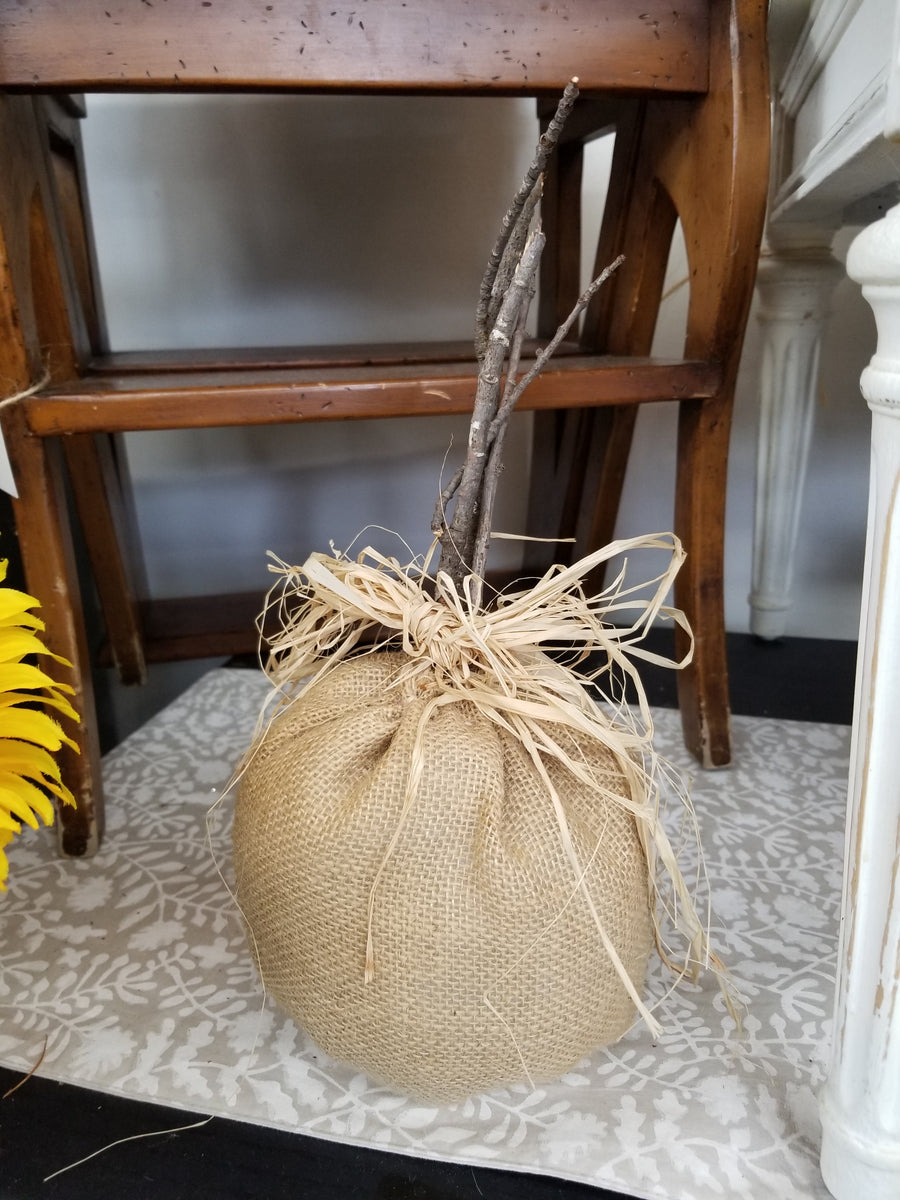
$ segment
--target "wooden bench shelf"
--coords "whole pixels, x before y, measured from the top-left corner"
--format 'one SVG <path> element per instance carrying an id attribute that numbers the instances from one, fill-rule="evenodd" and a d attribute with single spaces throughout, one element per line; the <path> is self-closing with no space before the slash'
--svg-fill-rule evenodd
<path id="1" fill-rule="evenodd" d="M 342 350 L 340 361 L 326 366 L 320 361 L 292 361 L 245 365 L 235 356 L 226 367 L 184 370 L 176 360 L 133 362 L 126 370 L 116 369 L 117 360 L 96 362 L 89 373 L 76 381 L 44 391 L 30 400 L 27 415 L 29 430 L 40 435 L 211 427 L 294 422 L 471 413 L 476 380 L 476 362 L 418 357 L 375 363 L 351 359 Z M 703 399 L 714 395 L 722 379 L 717 364 L 644 358 L 616 358 L 566 353 L 556 358 L 524 394 L 521 409 L 540 410 L 665 400 Z"/>

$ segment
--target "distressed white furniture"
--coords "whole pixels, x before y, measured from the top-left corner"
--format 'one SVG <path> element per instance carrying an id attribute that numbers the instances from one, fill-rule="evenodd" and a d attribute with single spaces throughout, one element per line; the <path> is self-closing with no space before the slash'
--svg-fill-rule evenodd
<path id="1" fill-rule="evenodd" d="M 848 274 L 863 285 L 863 293 L 874 309 L 878 331 L 878 350 L 862 376 L 862 390 L 872 412 L 872 448 L 869 515 L 850 774 L 850 788 L 833 1065 L 822 1099 L 823 1144 L 822 1167 L 824 1179 L 838 1200 L 888 1200 L 900 1196 L 900 748 L 895 719 L 900 690 L 900 496 L 900 209 L 899 205 L 857 237 L 848 256 Z"/>
<path id="2" fill-rule="evenodd" d="M 784 635 L 791 602 L 792 565 L 818 378 L 819 351 L 833 288 L 844 273 L 830 251 L 835 233 L 846 224 L 864 224 L 879 217 L 894 202 L 900 183 L 900 148 L 885 139 L 896 107 L 888 108 L 888 84 L 896 57 L 893 44 L 897 0 L 773 0 L 771 25 L 774 58 L 772 180 L 765 248 L 758 275 L 758 311 L 763 333 L 760 381 L 760 425 L 750 622 L 753 633 L 770 640 Z M 789 56 L 785 56 L 784 45 L 807 6 L 810 12 Z"/>
<path id="3" fill-rule="evenodd" d="M 822 1097 L 822 1173 L 837 1200 L 896 1200 L 900 1193 L 900 745 L 894 719 L 900 696 L 900 208 L 891 208 L 900 176 L 900 117 L 899 4 L 894 0 L 817 0 L 782 77 L 776 100 L 774 171 L 768 234 L 770 252 L 761 274 L 760 295 L 765 336 L 752 628 L 764 638 L 784 633 L 798 510 L 807 456 L 820 341 L 831 289 L 841 272 L 829 252 L 833 233 L 844 224 L 869 223 L 852 245 L 847 266 L 874 310 L 878 331 L 878 351 L 862 377 L 862 391 L 872 411 L 872 475 L 849 792 L 843 917 L 832 1066 Z"/>

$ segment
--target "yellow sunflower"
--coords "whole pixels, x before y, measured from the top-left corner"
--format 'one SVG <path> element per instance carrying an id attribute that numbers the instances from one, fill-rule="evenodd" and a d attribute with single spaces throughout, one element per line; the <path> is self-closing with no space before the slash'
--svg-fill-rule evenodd
<path id="1" fill-rule="evenodd" d="M 22 661 L 26 656 L 43 655 L 69 666 L 66 660 L 50 652 L 36 634 L 44 629 L 44 623 L 28 610 L 39 606 L 39 601 L 27 594 L 10 588 L 0 587 L 0 890 L 5 890 L 8 862 L 3 848 L 21 829 L 23 823 L 38 829 L 38 817 L 49 827 L 55 818 L 53 798 L 74 806 L 74 798 L 61 779 L 60 768 L 52 755 L 65 743 L 78 749 L 56 721 L 42 711 L 21 706 L 36 700 L 77 721 L 79 717 L 65 696 L 74 693 L 70 686 L 56 682 L 36 666 Z M 6 578 L 7 560 L 0 560 L 0 584 Z"/>

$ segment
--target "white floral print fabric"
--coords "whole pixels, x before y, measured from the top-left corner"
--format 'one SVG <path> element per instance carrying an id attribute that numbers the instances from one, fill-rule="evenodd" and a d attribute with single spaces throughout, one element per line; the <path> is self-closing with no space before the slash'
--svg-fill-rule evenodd
<path id="1" fill-rule="evenodd" d="M 665 1032 L 657 1041 L 639 1024 L 620 1043 L 585 1060 L 555 1085 L 517 1087 L 443 1108 L 417 1105 L 328 1058 L 263 995 L 229 891 L 229 800 L 206 822 L 249 736 L 269 685 L 256 671 L 213 671 L 106 758 L 109 828 L 102 852 L 90 861 L 60 861 L 50 835 L 17 842 L 9 892 L 0 902 L 0 1062 L 25 1071 L 47 1042 L 40 1074 L 122 1095 L 408 1154 L 557 1175 L 647 1198 L 827 1200 L 817 1165 L 819 1133 L 816 1097 L 827 1067 L 834 985 L 849 734 L 843 727 L 735 718 L 735 766 L 720 772 L 698 771 L 681 746 L 678 713 L 656 711 L 657 746 L 691 776 L 713 906 L 713 939 L 746 1002 L 742 1035 L 736 1035 L 714 979 L 672 991 L 663 967 L 655 966 L 650 985 Z"/>

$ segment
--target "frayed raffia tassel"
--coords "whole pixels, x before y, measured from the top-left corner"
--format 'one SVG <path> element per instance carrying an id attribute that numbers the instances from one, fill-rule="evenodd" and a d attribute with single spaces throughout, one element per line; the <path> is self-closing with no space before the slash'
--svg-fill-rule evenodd
<path id="1" fill-rule="evenodd" d="M 649 651 L 641 643 L 657 616 L 664 616 L 690 632 L 682 612 L 663 605 L 685 554 L 677 537 L 664 533 L 617 541 L 569 567 L 553 567 L 529 589 L 498 596 L 489 610 L 478 607 L 476 581 L 470 576 L 459 590 L 445 573 L 427 574 L 431 557 L 406 565 L 366 547 L 354 560 L 340 553 L 311 555 L 301 568 L 276 560 L 269 569 L 279 575 L 261 621 L 277 612 L 279 632 L 269 639 L 271 654 L 267 669 L 279 692 L 273 720 L 300 695 L 301 687 L 313 687 L 349 657 L 388 648 L 403 651 L 402 665 L 391 685 L 406 694 L 420 681 L 429 695 L 412 753 L 401 814 L 369 893 L 365 976 L 373 981 L 378 957 L 371 930 L 379 885 L 417 795 L 425 724 L 443 706 L 467 702 L 519 741 L 544 784 L 573 877 L 573 895 L 580 891 L 588 904 L 602 944 L 640 1015 L 655 1035 L 661 1030 L 629 977 L 596 912 L 584 880 L 586 864 L 578 860 L 562 804 L 546 767 L 556 759 L 575 779 L 633 815 L 648 866 L 649 900 L 660 955 L 677 976 L 695 978 L 703 967 L 718 974 L 730 1008 L 738 1021 L 720 962 L 711 954 L 706 926 L 699 916 L 660 817 L 661 795 L 675 788 L 697 835 L 688 792 L 654 750 L 652 716 L 634 659 L 680 668 L 690 661 L 673 662 Z M 587 575 L 601 564 L 636 550 L 665 551 L 667 564 L 659 575 L 635 588 L 626 584 L 625 567 L 605 590 L 589 597 L 582 588 Z M 612 753 L 627 787 L 614 791 L 593 773 L 578 748 L 586 737 Z M 663 927 L 675 927 L 681 948 L 671 948 Z M 632 684 L 636 704 L 625 702 L 626 681 Z M 600 666 L 588 666 L 588 656 L 600 653 Z M 375 630 L 374 644 L 360 642 Z M 259 745 L 266 732 L 262 726 L 254 744 Z"/>

